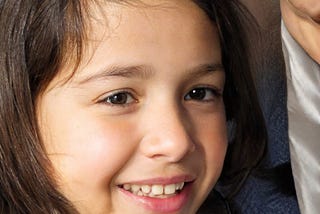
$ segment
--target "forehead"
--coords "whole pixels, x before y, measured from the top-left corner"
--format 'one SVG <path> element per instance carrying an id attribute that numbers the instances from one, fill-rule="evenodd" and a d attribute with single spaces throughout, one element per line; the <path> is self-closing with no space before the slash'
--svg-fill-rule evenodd
<path id="1" fill-rule="evenodd" d="M 115 49 L 121 50 L 125 50 L 136 47 L 154 47 L 159 44 L 164 48 L 173 49 L 178 37 L 180 45 L 191 48 L 196 49 L 200 41 L 205 41 L 215 43 L 217 39 L 212 36 L 216 34 L 216 30 L 207 16 L 193 1 L 187 0 L 161 0 L 153 1 L 150 0 L 146 1 L 140 1 L 134 4 L 129 4 L 109 2 L 104 5 L 100 5 L 93 10 L 94 14 L 89 18 L 88 39 L 89 45 L 95 45 L 94 49 L 104 42 L 108 43 L 110 52 Z M 199 41 L 192 40 L 189 38 L 195 38 Z M 137 48 L 136 52 L 140 51 Z"/>
<path id="2" fill-rule="evenodd" d="M 154 63 L 171 65 L 204 61 L 204 63 L 220 63 L 220 45 L 216 29 L 214 25 L 207 16 L 193 1 L 187 0 L 145 0 L 143 1 L 130 1 L 124 3 L 114 2 L 110 1 L 98 4 L 94 3 L 90 4 L 90 11 L 85 20 L 87 33 L 84 43 L 84 51 L 79 68 L 75 73 L 77 77 L 82 75 L 83 71 L 88 71 L 101 70 L 100 64 L 113 64 L 142 65 L 146 64 L 157 67 Z M 186 67 L 196 67 L 197 65 L 190 64 Z M 217 62 L 213 62 L 212 59 L 217 59 Z M 158 67 L 166 69 L 162 65 Z"/>
<path id="3" fill-rule="evenodd" d="M 87 20 L 88 22 L 88 38 L 91 42 L 96 40 L 99 41 L 112 38 L 118 38 L 129 35 L 133 39 L 142 35 L 145 36 L 152 33 L 153 41 L 159 39 L 163 33 L 176 33 L 181 32 L 190 33 L 193 31 L 204 37 L 208 35 L 207 30 L 210 31 L 212 27 L 209 26 L 212 24 L 207 16 L 192 0 L 144 0 L 142 1 L 126 1 L 121 3 L 112 1 L 97 5 L 97 4 L 91 5 L 91 10 L 90 15 Z M 187 34 L 187 36 L 196 36 Z"/>

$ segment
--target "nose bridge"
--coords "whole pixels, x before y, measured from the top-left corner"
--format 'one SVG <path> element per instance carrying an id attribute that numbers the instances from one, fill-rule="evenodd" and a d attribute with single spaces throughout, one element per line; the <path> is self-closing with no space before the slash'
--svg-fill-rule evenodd
<path id="1" fill-rule="evenodd" d="M 184 113 L 183 108 L 178 105 L 179 104 L 171 103 L 172 104 L 167 103 L 166 105 L 162 105 L 156 109 L 148 111 L 148 122 L 146 128 L 145 133 L 142 144 L 144 154 L 150 158 L 157 158 L 162 157 L 171 162 L 176 162 L 184 158 L 187 154 L 191 152 L 195 149 L 195 145 L 192 138 L 191 134 L 192 130 L 192 125 L 186 114 Z"/>

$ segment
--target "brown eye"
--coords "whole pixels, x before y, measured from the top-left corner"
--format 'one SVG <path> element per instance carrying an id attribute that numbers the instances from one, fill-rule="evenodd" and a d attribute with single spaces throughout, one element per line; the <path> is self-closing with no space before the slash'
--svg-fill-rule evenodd
<path id="1" fill-rule="evenodd" d="M 207 88 L 195 88 L 188 92 L 188 94 L 183 98 L 186 100 L 204 101 L 211 101 L 215 99 L 216 97 L 220 96 L 219 91 L 218 93 L 215 89 Z"/>
<path id="2" fill-rule="evenodd" d="M 206 94 L 206 90 L 202 88 L 198 88 L 200 89 L 194 89 L 189 92 L 189 95 L 190 99 L 201 100 L 205 98 Z"/>
<path id="3" fill-rule="evenodd" d="M 108 104 L 115 105 L 125 105 L 129 104 L 133 102 L 135 102 L 135 100 L 131 94 L 127 92 L 118 92 L 111 95 L 110 95 L 101 101 L 104 102 Z"/>

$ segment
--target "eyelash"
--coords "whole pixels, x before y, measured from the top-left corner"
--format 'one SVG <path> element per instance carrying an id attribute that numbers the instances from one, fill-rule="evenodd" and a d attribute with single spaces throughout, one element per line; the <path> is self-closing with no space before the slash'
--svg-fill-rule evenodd
<path id="1" fill-rule="evenodd" d="M 188 101 L 201 102 L 212 102 L 216 99 L 222 96 L 222 93 L 218 89 L 210 87 L 194 87 L 184 96 L 184 100 Z M 114 92 L 102 99 L 97 102 L 100 103 L 112 106 L 125 107 L 130 105 L 134 103 L 138 103 L 138 99 L 133 95 L 133 93 L 128 90 L 119 90 Z M 192 92 L 194 96 L 200 95 L 199 99 L 195 97 L 192 98 Z M 113 102 L 118 100 L 115 99 L 119 99 L 117 104 Z M 210 96 L 209 98 L 206 96 Z"/>

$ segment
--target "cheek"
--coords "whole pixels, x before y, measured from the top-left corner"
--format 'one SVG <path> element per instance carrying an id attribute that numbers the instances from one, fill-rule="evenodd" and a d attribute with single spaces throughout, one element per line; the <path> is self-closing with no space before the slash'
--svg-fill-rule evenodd
<path id="1" fill-rule="evenodd" d="M 205 160 L 206 169 L 207 173 L 207 176 L 216 181 L 220 175 L 223 165 L 226 153 L 227 145 L 227 138 L 226 119 L 224 114 L 217 114 L 202 120 L 201 124 L 201 128 L 199 132 L 202 139 L 201 139 Z"/>
<path id="2" fill-rule="evenodd" d="M 130 158 L 135 148 L 132 138 L 129 143 L 125 133 L 129 133 L 131 130 L 129 124 L 107 120 L 103 120 L 103 117 L 82 116 L 79 113 L 77 119 L 71 118 L 67 119 L 64 123 L 57 123 L 57 126 L 52 126 L 50 132 L 55 137 L 51 139 L 50 151 L 48 151 L 57 171 L 70 182 L 74 182 L 93 186 L 108 185 L 116 174 L 125 164 Z"/>
<path id="3" fill-rule="evenodd" d="M 222 170 L 227 148 L 227 141 L 226 120 L 224 112 L 221 106 L 221 109 L 214 113 L 202 115 L 196 118 L 197 127 L 197 133 L 199 145 L 201 147 L 200 151 L 202 163 L 198 167 L 203 168 L 199 174 L 199 182 L 196 183 L 196 188 L 195 197 L 194 201 L 197 201 L 200 205 L 204 201 L 206 197 L 214 186 L 219 178 Z"/>

